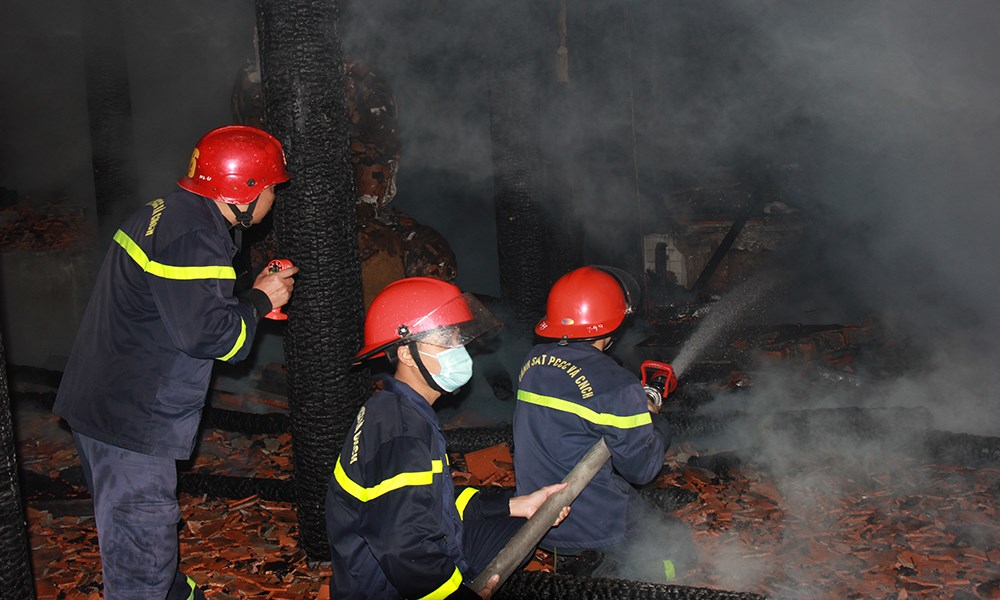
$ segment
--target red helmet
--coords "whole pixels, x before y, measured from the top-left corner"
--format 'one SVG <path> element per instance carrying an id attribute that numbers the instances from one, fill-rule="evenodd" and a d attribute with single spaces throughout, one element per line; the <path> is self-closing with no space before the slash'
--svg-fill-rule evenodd
<path id="1" fill-rule="evenodd" d="M 551 288 L 547 302 L 546 314 L 535 327 L 535 333 L 543 338 L 570 340 L 588 340 L 599 339 L 611 334 L 620 327 L 626 316 L 633 311 L 628 283 L 623 277 L 627 277 L 627 273 L 607 267 L 585 266 L 563 275 Z"/>
<path id="2" fill-rule="evenodd" d="M 186 177 L 180 178 L 177 183 L 183 188 L 199 195 L 231 204 L 248 204 L 254 201 L 265 187 L 288 181 L 289 176 L 285 168 L 286 162 L 282 147 L 278 140 L 262 130 L 248 126 L 234 125 L 215 129 L 203 136 L 192 152 Z"/>
<path id="3" fill-rule="evenodd" d="M 383 355 L 391 347 L 418 340 L 448 347 L 462 346 L 483 334 L 500 327 L 501 323 L 471 294 L 461 292 L 455 285 L 441 280 L 425 277 L 409 277 L 390 283 L 374 299 L 366 315 L 363 347 L 355 356 L 356 362 Z"/>

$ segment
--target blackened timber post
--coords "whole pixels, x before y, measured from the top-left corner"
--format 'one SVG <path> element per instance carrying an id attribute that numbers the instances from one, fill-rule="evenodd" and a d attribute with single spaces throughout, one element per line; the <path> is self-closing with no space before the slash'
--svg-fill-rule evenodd
<path id="1" fill-rule="evenodd" d="M 109 240 L 123 215 L 135 206 L 138 183 L 138 178 L 135 167 L 131 94 L 124 35 L 122 8 L 120 0 L 99 0 L 82 5 L 85 83 L 91 144 L 91 159 L 94 177 L 97 225 L 102 242 L 97 246 L 104 247 L 103 240 Z"/>
<path id="2" fill-rule="evenodd" d="M 542 175 L 543 159 L 538 136 L 537 114 L 540 94 L 539 58 L 530 25 L 543 18 L 531 2 L 504 2 L 484 14 L 502 14 L 501 24 L 489 28 L 488 39 L 490 127 L 494 173 L 494 190 L 501 298 L 512 311 L 518 323 L 506 323 L 508 328 L 530 332 L 533 325 L 542 315 L 551 277 L 548 271 L 550 226 L 542 202 Z"/>
<path id="3" fill-rule="evenodd" d="M 324 497 L 346 429 L 367 396 L 368 384 L 364 374 L 351 370 L 351 357 L 360 346 L 364 308 L 360 272 L 353 172 L 349 157 L 349 133 L 338 26 L 340 9 L 336 0 L 256 0 L 256 10 L 266 118 L 270 131 L 285 145 L 291 182 L 278 192 L 274 220 L 279 252 L 300 268 L 288 314 L 284 342 L 292 433 L 293 460 L 300 546 L 312 560 L 327 560 L 330 554 L 325 534 Z"/>
<path id="4" fill-rule="evenodd" d="M 30 561 L 29 544 L 24 510 L 21 498 L 17 467 L 15 438 L 6 370 L 6 360 L 2 338 L 0 338 L 0 598 L 35 599 L 34 581 Z"/>

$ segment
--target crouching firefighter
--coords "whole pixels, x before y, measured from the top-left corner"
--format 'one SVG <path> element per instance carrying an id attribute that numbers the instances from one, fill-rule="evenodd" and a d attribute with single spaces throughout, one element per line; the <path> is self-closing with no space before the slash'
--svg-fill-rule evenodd
<path id="1" fill-rule="evenodd" d="M 659 582 L 674 580 L 680 561 L 690 553 L 690 535 L 679 522 L 668 521 L 641 497 L 635 487 L 652 481 L 660 471 L 671 436 L 668 422 L 659 415 L 660 407 L 648 398 L 639 379 L 606 353 L 638 303 L 639 287 L 628 273 L 611 267 L 583 266 L 564 275 L 554 283 L 547 299 L 546 313 L 534 328 L 541 341 L 529 352 L 521 368 L 513 424 L 515 469 L 518 493 L 527 493 L 563 479 L 597 441 L 603 438 L 612 456 L 574 500 L 573 512 L 559 528 L 549 531 L 539 546 L 562 557 L 585 556 L 587 574 Z"/>
<path id="2" fill-rule="evenodd" d="M 238 362 L 248 355 L 261 317 L 290 300 L 296 268 L 271 274 L 264 270 L 246 293 L 234 294 L 236 276 L 232 261 L 236 251 L 229 229 L 238 223 L 244 228 L 259 222 L 270 210 L 275 198 L 274 186 L 289 179 L 280 142 L 262 130 L 232 125 L 208 132 L 195 146 L 186 176 L 177 181 L 181 188 L 144 205 L 121 224 L 105 257 L 61 381 L 53 410 L 70 425 L 93 503 L 102 563 L 105 598 L 147 600 L 205 598 L 194 582 L 179 571 L 177 524 L 181 518 L 177 497 L 177 460 L 188 460 L 192 453 L 214 361 Z"/>
<path id="3" fill-rule="evenodd" d="M 364 345 L 355 357 L 358 362 L 386 355 L 395 372 L 382 378 L 382 387 L 362 407 L 347 434 L 327 491 L 326 524 L 332 555 L 331 597 L 339 599 L 481 597 L 468 586 L 523 524 L 550 495 L 564 488 L 565 484 L 550 485 L 525 496 L 511 497 L 510 492 L 455 488 L 449 468 L 444 437 L 432 405 L 444 394 L 456 393 L 472 376 L 472 359 L 464 346 L 478 337 L 498 330 L 502 324 L 473 296 L 444 281 L 418 276 L 392 282 L 375 297 L 365 318 Z M 494 578 L 482 597 L 489 597 L 496 586 Z M 569 514 L 566 506 L 558 520 Z"/>

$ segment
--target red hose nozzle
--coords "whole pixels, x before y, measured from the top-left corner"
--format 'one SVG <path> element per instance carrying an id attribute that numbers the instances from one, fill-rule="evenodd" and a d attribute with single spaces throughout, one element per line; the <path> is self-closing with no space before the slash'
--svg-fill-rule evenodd
<path id="1" fill-rule="evenodd" d="M 671 365 L 657 361 L 647 360 L 641 364 L 641 381 L 646 394 L 655 406 L 661 406 L 664 399 L 677 388 L 677 380 Z"/>
<path id="2" fill-rule="evenodd" d="M 293 263 L 287 259 L 272 259 L 268 265 L 267 269 L 269 273 L 275 273 L 292 267 Z M 264 316 L 268 319 L 282 321 L 288 319 L 288 316 L 279 307 L 273 309 Z"/>

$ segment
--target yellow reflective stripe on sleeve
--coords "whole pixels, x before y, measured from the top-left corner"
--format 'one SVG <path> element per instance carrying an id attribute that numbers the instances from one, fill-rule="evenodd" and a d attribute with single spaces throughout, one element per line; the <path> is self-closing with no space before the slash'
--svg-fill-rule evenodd
<path id="1" fill-rule="evenodd" d="M 186 576 L 188 586 L 190 587 L 191 591 L 186 600 L 194 600 L 195 596 L 195 591 L 197 588 L 196 582 L 191 578 Z"/>
<path id="2" fill-rule="evenodd" d="M 421 598 L 420 600 L 438 600 L 446 598 L 451 594 L 458 590 L 462 583 L 463 579 L 462 575 L 458 568 L 456 567 L 454 572 L 448 581 L 447 581 L 438 588 L 429 594 Z"/>
<path id="3" fill-rule="evenodd" d="M 464 521 L 464 512 L 468 504 L 472 498 L 479 490 L 472 488 L 467 488 L 462 491 L 456 501 L 456 505 L 460 518 Z"/>
<path id="4" fill-rule="evenodd" d="M 389 478 L 370 488 L 366 488 L 353 481 L 345 472 L 338 457 L 334 474 L 336 480 L 347 493 L 362 502 L 367 502 L 389 492 L 408 486 L 430 485 L 433 481 L 433 475 L 443 473 L 443 462 L 439 460 L 431 460 L 431 470 L 427 471 L 401 473 Z"/>
<path id="5" fill-rule="evenodd" d="M 606 413 L 599 413 L 588 408 L 562 399 L 537 394 L 523 390 L 518 390 L 517 396 L 518 400 L 557 410 L 574 414 L 592 423 L 623 429 L 633 428 L 653 423 L 649 412 L 628 416 L 622 416 Z"/>
<path id="6" fill-rule="evenodd" d="M 176 266 L 163 264 L 150 260 L 143 250 L 126 234 L 119 229 L 114 235 L 114 239 L 143 270 L 152 275 L 166 279 L 179 280 L 219 279 L 236 280 L 235 269 L 231 266 Z"/>
<path id="7" fill-rule="evenodd" d="M 226 355 L 217 358 L 217 360 L 226 361 L 233 357 L 245 344 L 247 336 L 247 330 L 246 323 L 242 318 L 240 319 L 241 325 L 241 331 L 233 347 Z"/>

